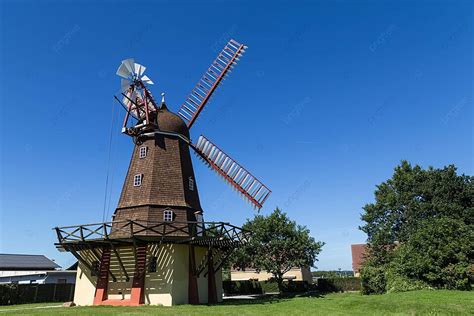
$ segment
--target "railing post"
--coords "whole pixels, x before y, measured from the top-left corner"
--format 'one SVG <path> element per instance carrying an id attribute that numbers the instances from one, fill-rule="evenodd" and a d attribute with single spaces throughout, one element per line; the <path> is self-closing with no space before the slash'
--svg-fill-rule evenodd
<path id="1" fill-rule="evenodd" d="M 60 229 L 57 227 L 55 228 L 57 236 L 57 237 L 60 243 L 62 243 L 63 239 Z"/>
<path id="2" fill-rule="evenodd" d="M 104 237 L 107 239 L 109 239 L 109 236 L 107 232 L 107 227 L 106 223 L 103 223 Z"/>

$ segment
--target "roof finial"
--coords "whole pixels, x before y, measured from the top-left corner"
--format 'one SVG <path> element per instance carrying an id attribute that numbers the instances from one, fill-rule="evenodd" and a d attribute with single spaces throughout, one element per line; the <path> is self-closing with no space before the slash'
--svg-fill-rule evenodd
<path id="1" fill-rule="evenodd" d="M 165 94 L 163 91 L 161 94 L 162 98 L 161 102 L 160 109 L 163 110 L 167 109 L 165 102 Z"/>

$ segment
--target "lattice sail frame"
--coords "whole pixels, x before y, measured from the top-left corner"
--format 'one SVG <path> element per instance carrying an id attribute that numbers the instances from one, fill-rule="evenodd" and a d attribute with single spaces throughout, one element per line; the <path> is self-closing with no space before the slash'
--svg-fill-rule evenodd
<path id="1" fill-rule="evenodd" d="M 219 54 L 191 92 L 186 99 L 179 110 L 178 115 L 185 120 L 189 129 L 191 127 L 216 89 L 222 81 L 225 78 L 242 55 L 247 47 L 231 39 Z"/>
<path id="2" fill-rule="evenodd" d="M 191 145 L 200 158 L 220 175 L 250 202 L 252 203 L 254 207 L 260 209 L 272 191 L 242 166 L 225 153 L 218 147 L 205 137 L 202 134 L 195 145 Z"/>

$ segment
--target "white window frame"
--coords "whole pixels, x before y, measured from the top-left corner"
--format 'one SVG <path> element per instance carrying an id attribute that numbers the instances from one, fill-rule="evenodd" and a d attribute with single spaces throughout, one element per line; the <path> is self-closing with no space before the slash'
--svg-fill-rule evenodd
<path id="1" fill-rule="evenodd" d="M 189 177 L 188 180 L 188 186 L 190 191 L 194 191 L 195 183 L 194 184 L 194 179 L 191 177 Z"/>
<path id="2" fill-rule="evenodd" d="M 145 158 L 147 156 L 148 148 L 147 146 L 143 146 L 139 148 L 139 156 L 140 160 L 141 158 Z"/>
<path id="3" fill-rule="evenodd" d="M 138 187 L 141 186 L 143 178 L 143 174 L 136 174 L 135 176 L 134 174 L 133 185 L 134 187 Z"/>
<path id="4" fill-rule="evenodd" d="M 174 213 L 171 209 L 165 209 L 163 212 L 163 221 L 166 222 L 171 222 L 173 221 Z"/>

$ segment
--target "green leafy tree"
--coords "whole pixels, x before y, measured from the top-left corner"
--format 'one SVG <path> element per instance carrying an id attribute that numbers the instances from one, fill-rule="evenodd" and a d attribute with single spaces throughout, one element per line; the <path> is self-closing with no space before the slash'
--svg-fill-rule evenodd
<path id="1" fill-rule="evenodd" d="M 324 243 L 315 241 L 310 235 L 309 231 L 305 226 L 297 225 L 295 221 L 290 220 L 280 209 L 276 208 L 269 216 L 257 215 L 251 220 L 247 220 L 243 228 L 252 232 L 252 236 L 250 241 L 236 251 L 231 260 L 233 266 L 240 269 L 253 268 L 259 271 L 266 271 L 272 274 L 278 285 L 280 292 L 282 292 L 283 280 L 283 275 L 292 268 L 297 267 L 301 268 L 308 267 L 313 267 Z"/>
<path id="2" fill-rule="evenodd" d="M 364 291 L 368 293 L 381 293 L 386 286 L 385 282 L 390 283 L 390 276 L 401 276 L 404 282 L 391 282 L 403 284 L 407 280 L 420 281 L 434 287 L 465 288 L 466 281 L 469 276 L 469 269 L 473 263 L 473 252 L 466 249 L 473 249 L 473 239 L 465 232 L 474 230 L 474 177 L 457 174 L 456 167 L 452 165 L 439 169 L 429 168 L 425 170 L 418 166 L 412 167 L 406 160 L 396 167 L 392 178 L 377 186 L 375 193 L 375 203 L 364 205 L 362 219 L 365 223 L 361 228 L 368 236 L 369 250 L 368 257 L 361 271 L 362 283 L 367 285 Z M 452 279 L 441 276 L 447 272 Z M 464 238 L 456 238 L 462 233 Z M 458 284 L 453 286 L 448 284 Z"/>

